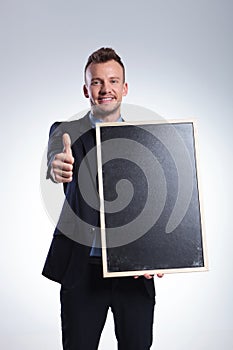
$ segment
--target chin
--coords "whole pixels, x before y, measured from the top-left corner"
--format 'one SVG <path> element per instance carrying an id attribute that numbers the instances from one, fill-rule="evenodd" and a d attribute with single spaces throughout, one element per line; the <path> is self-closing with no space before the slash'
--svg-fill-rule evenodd
<path id="1" fill-rule="evenodd" d="M 119 102 L 113 102 L 115 103 L 107 104 L 101 104 L 92 106 L 92 113 L 97 117 L 105 117 L 115 113 L 118 111 L 119 111 L 121 103 Z"/>

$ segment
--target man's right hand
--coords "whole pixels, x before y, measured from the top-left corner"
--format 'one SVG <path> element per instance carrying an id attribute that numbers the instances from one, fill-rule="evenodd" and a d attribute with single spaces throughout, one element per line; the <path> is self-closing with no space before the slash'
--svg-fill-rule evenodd
<path id="1" fill-rule="evenodd" d="M 60 183 L 67 183 L 72 181 L 73 171 L 73 167 L 74 159 L 72 154 L 71 145 L 71 140 L 69 134 L 65 133 L 62 137 L 63 143 L 64 148 L 62 153 L 56 154 L 51 164 L 51 174 L 55 182 Z"/>

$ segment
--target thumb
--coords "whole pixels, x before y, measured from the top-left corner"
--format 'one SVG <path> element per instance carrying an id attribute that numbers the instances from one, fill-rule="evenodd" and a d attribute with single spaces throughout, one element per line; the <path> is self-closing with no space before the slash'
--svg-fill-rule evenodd
<path id="1" fill-rule="evenodd" d="M 71 140 L 69 135 L 68 133 L 64 133 L 62 137 L 64 149 L 63 147 L 63 153 L 68 154 L 72 156 L 71 144 Z"/>

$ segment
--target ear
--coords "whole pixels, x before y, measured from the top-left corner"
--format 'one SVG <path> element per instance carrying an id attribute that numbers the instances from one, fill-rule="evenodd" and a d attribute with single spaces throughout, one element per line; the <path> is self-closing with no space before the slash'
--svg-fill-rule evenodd
<path id="1" fill-rule="evenodd" d="M 86 85 L 84 85 L 83 88 L 84 95 L 86 98 L 90 98 L 89 97 L 88 91 Z"/>
<path id="2" fill-rule="evenodd" d="M 123 96 L 126 96 L 128 92 L 128 84 L 126 83 L 124 83 L 123 90 Z"/>

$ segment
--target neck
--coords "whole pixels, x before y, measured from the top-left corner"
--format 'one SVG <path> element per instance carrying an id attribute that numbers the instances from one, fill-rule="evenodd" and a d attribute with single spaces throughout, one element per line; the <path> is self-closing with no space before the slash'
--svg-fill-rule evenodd
<path id="1" fill-rule="evenodd" d="M 97 119 L 101 120 L 104 122 L 113 122 L 117 121 L 120 117 L 120 105 L 116 106 L 116 108 L 110 111 L 104 110 L 99 107 L 100 106 L 94 105 L 96 106 L 92 106 L 91 111 L 92 115 Z"/>
<path id="2" fill-rule="evenodd" d="M 94 115 L 95 118 L 103 121 L 104 122 L 115 122 L 120 118 L 120 114 L 118 115 L 114 115 L 110 114 L 112 115 L 100 116 L 101 115 L 97 116 Z"/>

